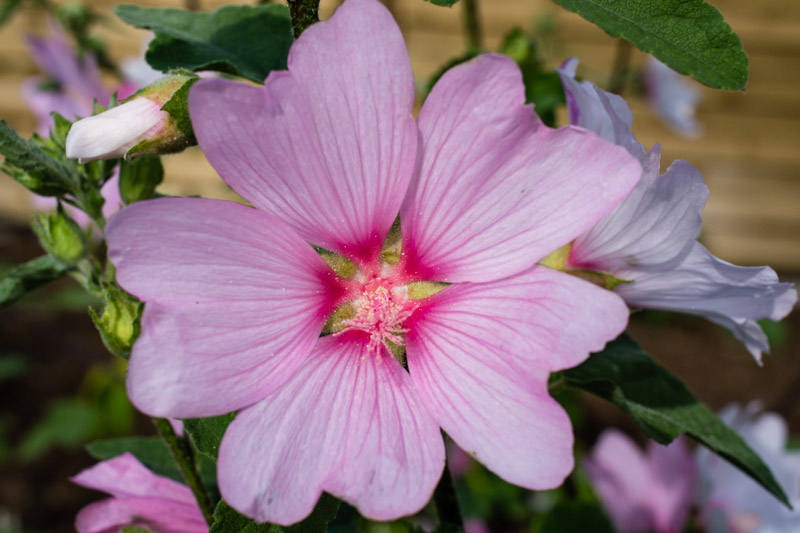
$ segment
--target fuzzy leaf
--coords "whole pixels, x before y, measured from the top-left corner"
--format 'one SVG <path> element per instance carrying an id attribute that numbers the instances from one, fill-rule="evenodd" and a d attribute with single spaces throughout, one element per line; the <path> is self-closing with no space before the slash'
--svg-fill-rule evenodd
<path id="1" fill-rule="evenodd" d="M 6 274 L 0 281 L 0 307 L 6 306 L 17 300 L 28 292 L 40 286 L 61 278 L 71 270 L 70 266 L 65 264 L 51 256 L 47 255 L 32 260 L 16 267 Z"/>
<path id="2" fill-rule="evenodd" d="M 196 447 L 199 451 L 215 461 L 216 461 L 220 443 L 227 427 L 232 422 L 235 417 L 235 412 L 215 417 L 191 419 L 183 419 L 184 428 L 191 437 Z"/>
<path id="3" fill-rule="evenodd" d="M 662 444 L 667 444 L 682 433 L 687 434 L 746 473 L 783 503 L 789 506 L 787 497 L 769 469 L 760 458 L 742 439 L 738 434 L 726 425 L 691 393 L 682 382 L 653 360 L 631 339 L 624 334 L 607 345 L 604 351 L 594 354 L 580 366 L 565 371 L 563 375 L 567 383 L 577 388 L 591 392 L 612 402 L 630 414 L 649 437 Z"/>
<path id="4" fill-rule="evenodd" d="M 558 4 L 595 24 L 612 36 L 624 38 L 640 49 L 653 55 L 679 73 L 686 74 L 711 87 L 732 90 L 745 88 L 748 76 L 748 60 L 738 37 L 715 8 L 703 0 L 630 0 L 623 2 L 615 0 L 553 0 Z"/>
<path id="5" fill-rule="evenodd" d="M 325 533 L 328 523 L 335 518 L 339 507 L 339 501 L 324 492 L 311 514 L 304 520 L 292 526 L 284 527 L 266 523 L 259 524 L 237 512 L 221 500 L 214 511 L 214 522 L 209 533 Z"/>
<path id="6" fill-rule="evenodd" d="M 129 5 L 121 5 L 114 8 L 115 14 L 127 23 L 139 28 L 151 29 L 156 35 L 149 48 L 145 58 L 152 67 L 165 72 L 177 68 L 185 68 L 193 71 L 214 70 L 242 76 L 261 84 L 269 72 L 276 69 L 285 69 L 289 48 L 293 40 L 293 33 L 288 9 L 285 5 L 269 4 L 256 6 L 225 6 L 212 13 L 173 9 L 145 8 Z"/>

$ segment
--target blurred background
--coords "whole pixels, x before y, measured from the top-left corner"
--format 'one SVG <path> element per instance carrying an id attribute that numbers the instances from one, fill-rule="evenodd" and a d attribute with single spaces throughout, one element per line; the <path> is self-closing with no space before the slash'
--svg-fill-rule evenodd
<path id="1" fill-rule="evenodd" d="M 712 193 L 704 214 L 702 240 L 715 255 L 739 265 L 772 265 L 784 281 L 800 279 L 800 3 L 789 0 L 734 1 L 711 0 L 742 40 L 751 63 L 747 92 L 718 91 L 695 84 L 702 97 L 696 114 L 703 131 L 698 138 L 686 138 L 670 130 L 646 103 L 638 73 L 648 58 L 638 50 L 626 48 L 594 26 L 547 0 L 484 0 L 478 4 L 485 49 L 496 50 L 509 30 L 518 26 L 535 37 L 546 65 L 555 67 L 568 57 L 580 58 L 579 75 L 607 88 L 616 61 L 630 61 L 623 91 L 634 113 L 634 133 L 646 147 L 662 143 L 662 170 L 675 159 L 685 159 L 701 171 Z M 67 478 L 94 463 L 81 446 L 94 438 L 154 432 L 148 420 L 136 413 L 124 397 L 124 368 L 104 348 L 86 312 L 87 296 L 67 279 L 0 311 L 0 531 L 70 531 L 76 511 L 98 495 L 71 485 Z M 726 331 L 698 318 L 654 312 L 635 313 L 629 331 L 645 348 L 715 410 L 731 402 L 760 399 L 766 408 L 785 415 L 794 434 L 800 433 L 800 315 L 797 311 L 780 324 L 764 323 L 774 351 L 759 369 L 742 345 Z M 403 29 L 420 90 L 441 67 L 467 50 L 460 5 L 442 9 L 421 0 L 385 0 Z M 36 122 L 21 96 L 20 84 L 38 72 L 23 39 L 27 34 L 46 35 L 47 22 L 44 10 L 24 4 L 0 30 L 0 116 L 26 137 L 34 131 Z M 0 271 L 42 254 L 28 224 L 33 209 L 28 191 L 4 175 L 0 177 Z M 166 194 L 235 198 L 196 148 L 164 158 L 165 181 L 158 190 Z M 142 56 L 147 32 L 130 28 L 113 16 L 111 0 L 94 0 L 88 5 L 101 19 L 91 32 L 103 42 L 113 63 Z M 608 424 L 636 433 L 628 418 L 614 407 L 580 395 L 570 400 L 583 412 L 576 426 L 586 446 Z M 145 1 L 136 5 L 212 10 L 226 4 L 217 0 Z M 339 2 L 322 1 L 321 17 L 326 18 Z M 558 124 L 566 124 L 566 113 L 561 107 Z"/>

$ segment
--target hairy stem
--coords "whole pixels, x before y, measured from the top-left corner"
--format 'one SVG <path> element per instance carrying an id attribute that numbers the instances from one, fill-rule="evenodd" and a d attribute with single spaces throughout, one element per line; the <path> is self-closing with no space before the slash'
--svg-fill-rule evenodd
<path id="1" fill-rule="evenodd" d="M 463 8 L 464 30 L 467 41 L 468 50 L 481 50 L 483 46 L 480 19 L 478 12 L 477 0 L 462 0 Z"/>
<path id="2" fill-rule="evenodd" d="M 438 514 L 440 524 L 449 524 L 463 530 L 463 521 L 455 490 L 449 468 L 445 464 L 445 468 L 434 492 L 433 498 Z"/>
<path id="3" fill-rule="evenodd" d="M 288 0 L 288 4 L 290 12 L 295 39 L 298 38 L 303 31 L 311 25 L 319 21 L 318 10 L 319 4 L 319 0 Z"/>
<path id="4" fill-rule="evenodd" d="M 152 418 L 163 440 L 172 454 L 187 484 L 191 490 L 206 521 L 210 526 L 213 522 L 213 511 L 209 497 L 206 491 L 193 460 L 193 454 L 189 444 L 186 440 L 177 436 L 168 420 L 163 418 Z"/>

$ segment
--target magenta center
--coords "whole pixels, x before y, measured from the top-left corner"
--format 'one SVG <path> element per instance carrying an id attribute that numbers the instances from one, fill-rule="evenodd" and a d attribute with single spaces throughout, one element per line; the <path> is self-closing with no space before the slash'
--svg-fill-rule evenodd
<path id="1" fill-rule="evenodd" d="M 409 300 L 406 286 L 394 283 L 388 279 L 377 277 L 366 282 L 361 286 L 360 296 L 351 303 L 355 311 L 355 316 L 337 323 L 339 330 L 336 335 L 349 331 L 360 331 L 369 335 L 369 353 L 378 354 L 383 346 L 392 353 L 392 346 L 401 347 L 404 343 L 403 336 L 407 331 L 402 324 L 413 314 L 416 307 L 413 301 Z"/>

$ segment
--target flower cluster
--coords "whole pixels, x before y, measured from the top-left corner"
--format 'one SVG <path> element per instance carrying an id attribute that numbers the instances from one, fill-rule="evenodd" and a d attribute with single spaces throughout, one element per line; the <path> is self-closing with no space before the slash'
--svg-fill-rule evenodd
<path id="1" fill-rule="evenodd" d="M 547 129 L 525 101 L 519 67 L 505 56 L 486 54 L 445 73 L 413 120 L 414 82 L 402 35 L 388 11 L 375 0 L 347 0 L 328 21 L 312 25 L 291 47 L 287 71 L 270 73 L 263 88 L 219 79 L 198 81 L 191 90 L 188 104 L 199 146 L 224 180 L 254 207 L 204 199 L 161 199 L 133 204 L 112 218 L 108 227 L 109 254 L 122 287 L 146 302 L 141 333 L 131 356 L 127 387 L 134 405 L 150 415 L 182 418 L 211 416 L 239 410 L 219 447 L 218 476 L 222 497 L 233 507 L 258 520 L 288 525 L 309 514 L 323 490 L 354 504 L 368 518 L 389 519 L 415 512 L 428 502 L 445 463 L 441 429 L 503 479 L 534 490 L 558 486 L 572 469 L 572 432 L 567 414 L 548 394 L 549 372 L 577 365 L 624 329 L 629 312 L 617 294 L 535 263 L 591 228 L 628 194 L 641 176 L 641 164 L 626 151 L 581 128 Z"/>

